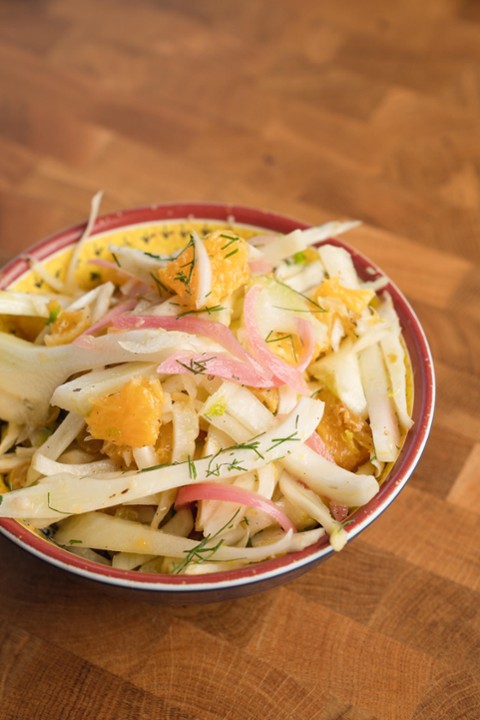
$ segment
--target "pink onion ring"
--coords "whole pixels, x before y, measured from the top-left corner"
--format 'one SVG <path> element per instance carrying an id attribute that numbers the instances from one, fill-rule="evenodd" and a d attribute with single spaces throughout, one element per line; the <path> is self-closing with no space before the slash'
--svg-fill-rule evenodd
<path id="1" fill-rule="evenodd" d="M 309 389 L 301 373 L 297 368 L 293 367 L 273 353 L 259 331 L 255 318 L 255 305 L 261 290 L 260 285 L 254 285 L 248 292 L 245 297 L 244 304 L 244 323 L 252 353 L 260 363 L 264 369 L 268 368 L 271 372 L 281 383 L 289 386 L 300 394 L 305 395 L 309 395 Z"/>
<path id="2" fill-rule="evenodd" d="M 260 258 L 258 259 L 252 260 L 248 262 L 249 267 L 252 272 L 262 274 L 266 274 L 272 271 L 274 266 L 270 261 L 264 258 Z"/>
<path id="3" fill-rule="evenodd" d="M 201 500 L 215 500 L 234 503 L 256 508 L 269 514 L 286 532 L 290 530 L 295 532 L 296 528 L 290 519 L 275 503 L 259 494 L 240 487 L 218 483 L 195 483 L 191 485 L 181 487 L 178 491 L 176 500 L 175 507 L 180 507 L 189 503 Z"/>
<path id="4" fill-rule="evenodd" d="M 275 381 L 268 379 L 261 375 L 249 364 L 223 354 L 213 354 L 203 353 L 187 354 L 181 351 L 172 354 L 157 367 L 157 372 L 168 374 L 183 374 L 190 373 L 218 377 L 252 387 L 262 388 L 275 386 Z"/>
<path id="5" fill-rule="evenodd" d="M 219 343 L 228 351 L 253 367 L 259 379 L 266 383 L 263 387 L 271 386 L 272 375 L 270 371 L 263 368 L 256 361 L 242 346 L 230 329 L 221 323 L 198 317 L 187 317 L 144 315 L 124 315 L 115 319 L 114 326 L 121 329 L 142 328 L 160 328 L 166 330 L 174 330 L 207 337 Z"/>

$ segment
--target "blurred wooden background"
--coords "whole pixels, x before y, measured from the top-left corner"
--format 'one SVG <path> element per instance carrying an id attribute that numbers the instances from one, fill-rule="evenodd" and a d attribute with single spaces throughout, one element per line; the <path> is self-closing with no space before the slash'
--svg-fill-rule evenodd
<path id="1" fill-rule="evenodd" d="M 0 258 L 2 262 L 51 232 L 86 219 L 91 196 L 100 188 L 105 190 L 104 211 L 171 200 L 209 200 L 248 204 L 289 214 L 311 223 L 355 216 L 366 224 L 347 239 L 381 265 L 404 290 L 426 328 L 435 358 L 438 383 L 437 412 L 430 443 L 407 488 L 382 518 L 339 556 L 283 588 L 255 597 L 213 606 L 167 609 L 148 602 L 105 595 L 47 567 L 0 539 L 0 695 L 2 720 L 233 719 L 406 720 L 477 720 L 480 716 L 480 340 L 480 2 L 473 0 L 298 0 L 135 0 L 0 0 Z"/>

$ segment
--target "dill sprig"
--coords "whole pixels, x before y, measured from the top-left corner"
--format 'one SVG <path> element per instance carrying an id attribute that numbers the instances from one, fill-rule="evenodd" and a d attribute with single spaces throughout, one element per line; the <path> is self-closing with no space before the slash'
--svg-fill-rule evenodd
<path id="1" fill-rule="evenodd" d="M 222 234 L 219 236 L 228 240 L 226 244 L 221 247 L 221 250 L 226 250 L 235 243 L 240 242 L 241 238 L 237 236 L 231 236 L 227 234 Z M 239 248 L 238 247 L 231 250 L 231 251 L 224 255 L 224 260 L 232 256 L 238 252 Z"/>
<path id="2" fill-rule="evenodd" d="M 299 416 L 297 415 L 295 419 L 295 430 L 289 435 L 284 437 L 276 438 L 272 438 L 272 445 L 268 448 L 266 452 L 270 452 L 270 451 L 287 442 L 294 441 L 300 441 L 301 439 L 298 433 Z"/>
<path id="3" fill-rule="evenodd" d="M 210 459 L 207 468 L 206 473 L 206 477 L 214 476 L 217 477 L 220 475 L 221 469 L 226 463 L 218 463 L 214 465 L 216 458 L 223 452 L 220 448 Z"/>
<path id="4" fill-rule="evenodd" d="M 142 250 L 143 255 L 144 255 L 155 260 L 157 260 L 161 262 L 162 263 L 168 263 L 175 259 L 178 255 L 177 256 L 173 255 L 166 255 L 155 253 L 148 251 Z"/>
<path id="5" fill-rule="evenodd" d="M 159 464 L 158 464 L 146 467 L 139 470 L 140 473 L 152 471 L 164 468 L 166 467 L 178 463 L 161 463 Z"/>
<path id="6" fill-rule="evenodd" d="M 191 359 L 188 364 L 181 361 L 177 359 L 176 361 L 179 365 L 195 375 L 204 374 L 207 370 L 207 363 L 215 359 L 215 356 L 211 356 L 206 358 L 202 360 L 197 360 Z"/>
<path id="7" fill-rule="evenodd" d="M 46 325 L 50 325 L 51 324 L 55 321 L 59 314 L 61 310 L 61 306 L 59 305 L 55 305 L 55 307 L 54 307 L 50 310 L 49 315 L 46 321 Z"/>
<path id="8" fill-rule="evenodd" d="M 283 310 L 288 312 L 301 313 L 315 314 L 327 312 L 323 308 L 315 309 L 301 309 L 274 305 L 273 307 L 277 309 Z"/>
<path id="9" fill-rule="evenodd" d="M 208 546 L 208 543 L 214 540 L 220 536 L 222 532 L 233 527 L 233 522 L 240 511 L 239 507 L 230 519 L 218 530 L 213 534 L 209 534 L 204 538 L 193 548 L 186 552 L 185 558 L 173 568 L 173 574 L 178 574 L 184 570 L 189 565 L 193 563 L 201 563 L 212 559 L 213 556 L 224 543 L 224 539 L 220 538 L 214 546 Z"/>
<path id="10" fill-rule="evenodd" d="M 193 460 L 189 455 L 187 459 L 190 480 L 191 479 L 196 480 L 197 478 L 197 472 L 194 461 Z"/>
<path id="11" fill-rule="evenodd" d="M 225 249 L 234 243 L 240 241 L 240 237 L 238 236 L 234 236 L 223 233 L 222 232 L 219 236 L 226 239 L 230 241 L 225 244 L 225 245 L 221 247 L 221 250 Z"/>
<path id="12" fill-rule="evenodd" d="M 181 313 L 179 313 L 177 317 L 180 318 L 190 315 L 201 314 L 206 313 L 209 315 L 214 313 L 219 312 L 225 309 L 225 307 L 219 304 L 211 306 L 206 306 L 202 308 L 198 309 L 193 309 L 187 310 Z"/>
<path id="13" fill-rule="evenodd" d="M 49 508 L 50 509 L 61 514 L 68 515 L 72 514 L 71 513 L 63 511 L 60 510 L 52 506 L 50 502 L 50 492 L 48 492 L 47 495 L 47 504 Z"/>
<path id="14" fill-rule="evenodd" d="M 297 361 L 297 354 L 294 339 L 292 334 L 285 334 L 278 337 L 272 337 L 275 331 L 271 330 L 265 339 L 265 343 L 274 343 L 279 342 L 285 340 L 289 340 L 291 345 L 292 351 L 295 361 Z"/>
<path id="15" fill-rule="evenodd" d="M 311 298 L 310 298 L 305 294 L 293 288 L 286 283 L 282 281 L 277 278 L 274 278 L 274 281 L 281 286 L 286 288 L 293 293 L 301 297 L 316 308 L 316 310 L 303 310 L 303 312 L 322 312 L 326 312 L 324 308 L 318 303 Z M 296 310 L 290 309 L 293 311 L 302 312 L 301 310 Z M 289 308 L 278 308 L 281 309 L 287 309 Z"/>
<path id="16" fill-rule="evenodd" d="M 288 436 L 281 438 L 272 438 L 272 445 L 268 449 L 267 453 L 276 448 L 284 443 L 292 441 L 301 441 L 297 431 L 295 431 Z"/>
<path id="17" fill-rule="evenodd" d="M 181 265 L 179 270 L 175 276 L 174 279 L 184 284 L 187 289 L 191 282 L 193 273 L 196 263 L 196 254 L 195 243 L 193 235 L 190 235 L 190 240 L 180 253 L 179 253 L 175 259 L 180 258 L 190 247 L 192 250 L 192 259 Z"/>
<path id="18" fill-rule="evenodd" d="M 258 448 L 260 445 L 260 440 L 254 440 L 244 443 L 240 443 L 231 448 L 235 450 L 242 449 L 251 450 L 256 453 L 256 454 L 260 459 L 264 459 L 264 455 L 259 452 Z"/>
<path id="19" fill-rule="evenodd" d="M 160 292 L 161 291 L 162 291 L 168 294 L 169 293 L 171 292 L 168 287 L 164 285 L 156 275 L 152 272 L 150 272 L 150 275 L 155 283 Z M 162 294 L 162 292 L 159 293 Z"/>
<path id="20" fill-rule="evenodd" d="M 262 455 L 258 449 L 260 442 L 259 440 L 252 440 L 252 441 L 235 445 L 230 448 L 230 457 L 233 457 L 233 460 L 226 460 L 222 462 L 216 462 L 218 456 L 225 453 L 225 450 L 220 449 L 210 458 L 206 472 L 206 477 L 219 477 L 224 467 L 229 472 L 235 471 L 242 472 L 246 472 L 246 469 L 241 466 L 239 460 L 235 456 L 235 450 L 252 450 L 260 459 L 264 459 L 264 455 Z"/>
<path id="21" fill-rule="evenodd" d="M 233 457 L 233 460 L 226 460 L 220 463 L 216 462 L 217 457 L 225 452 L 224 450 L 220 449 L 210 458 L 209 463 L 207 467 L 206 474 L 207 477 L 219 477 L 224 467 L 227 472 L 237 471 L 235 472 L 247 472 L 246 468 L 242 467 L 238 459 L 234 455 L 234 450 L 239 449 L 252 449 L 259 457 L 263 458 L 256 448 L 256 446 L 253 442 L 251 447 L 247 444 L 240 446 L 234 446 L 231 448 L 230 457 Z"/>

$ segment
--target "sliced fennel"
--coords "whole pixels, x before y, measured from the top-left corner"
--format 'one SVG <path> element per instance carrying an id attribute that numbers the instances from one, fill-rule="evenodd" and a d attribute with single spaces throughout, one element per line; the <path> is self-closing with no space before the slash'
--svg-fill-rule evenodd
<path id="1" fill-rule="evenodd" d="M 2 496 L 1 513 L 4 517 L 36 518 L 55 517 L 59 519 L 71 514 L 77 514 L 117 505 L 121 501 L 126 502 L 151 494 L 214 478 L 225 479 L 256 469 L 286 456 L 311 435 L 320 419 L 322 411 L 322 403 L 311 399 L 302 398 L 295 409 L 283 422 L 277 423 L 273 429 L 259 436 L 251 437 L 249 441 L 220 451 L 214 456 L 126 474 L 113 478 L 83 477 L 81 484 L 74 475 L 67 473 L 49 476 L 37 484 Z"/>
<path id="2" fill-rule="evenodd" d="M 336 394 L 348 408 L 363 418 L 367 417 L 367 404 L 357 354 L 354 350 L 352 340 L 344 340 L 338 351 L 327 355 L 311 365 L 310 370 L 313 376 L 319 380 Z"/>
<path id="3" fill-rule="evenodd" d="M 407 408 L 407 367 L 408 359 L 401 338 L 401 330 L 397 315 L 393 307 L 391 298 L 387 293 L 379 310 L 379 314 L 389 325 L 390 331 L 382 338 L 380 342 L 391 385 L 391 395 L 399 421 L 404 431 L 408 431 L 413 424 Z"/>
<path id="4" fill-rule="evenodd" d="M 277 237 L 262 248 L 262 255 L 275 265 L 282 260 L 306 249 L 308 246 L 346 232 L 360 225 L 358 221 L 349 221 L 347 222 L 329 222 L 321 226 L 309 228 L 304 230 L 297 229 L 286 235 Z"/>
<path id="5" fill-rule="evenodd" d="M 328 244 L 320 247 L 319 252 L 320 257 L 327 272 L 330 277 L 338 277 L 341 283 L 345 288 L 354 289 L 359 289 L 360 283 L 351 255 L 343 248 L 333 245 Z"/>
<path id="6" fill-rule="evenodd" d="M 21 424 L 38 425 L 45 421 L 53 393 L 57 387 L 75 373 L 96 369 L 112 364 L 138 360 L 145 362 L 160 362 L 176 350 L 196 351 L 200 348 L 219 352 L 221 348 L 216 343 L 204 339 L 200 340 L 189 334 L 178 332 L 161 333 L 150 330 L 134 330 L 119 334 L 111 334 L 99 337 L 85 336 L 82 343 L 49 347 L 36 345 L 9 334 L 0 332 L 0 418 Z"/>
<path id="7" fill-rule="evenodd" d="M 51 404 L 60 408 L 85 416 L 90 411 L 95 400 L 117 390 L 129 380 L 136 376 L 149 377 L 156 377 L 156 365 L 151 363 L 127 363 L 108 368 L 90 371 L 58 386 L 51 397 Z"/>
<path id="8" fill-rule="evenodd" d="M 190 555 L 217 561 L 242 560 L 246 563 L 257 562 L 279 554 L 303 548 L 305 542 L 312 543 L 319 539 L 323 533 L 321 529 L 310 531 L 309 535 L 303 532 L 304 537 L 294 534 L 290 531 L 282 535 L 280 539 L 270 545 L 247 548 L 238 548 L 219 543 L 215 538 L 202 544 L 203 554 L 199 553 L 199 542 L 160 531 L 124 519 L 111 517 L 102 513 L 89 513 L 81 516 L 71 518 L 62 525 L 55 535 L 55 539 L 59 544 L 67 546 L 73 544 L 88 547 L 94 547 L 105 550 L 145 554 L 183 559 Z"/>
<path id="9" fill-rule="evenodd" d="M 288 455 L 282 459 L 282 465 L 294 476 L 302 481 L 320 495 L 331 498 L 335 502 L 353 507 L 365 504 L 378 492 L 378 483 L 374 476 L 350 472 L 319 455 L 305 444 L 294 447 Z M 213 394 L 202 410 L 202 414 L 209 417 L 211 423 L 225 431 L 239 443 L 250 433 L 262 432 L 276 421 L 274 417 L 250 391 L 230 383 L 224 383 L 217 392 Z M 225 411 L 220 415 L 209 415 L 209 408 L 215 407 L 219 403 L 225 404 Z"/>
<path id="10" fill-rule="evenodd" d="M 332 518 L 329 509 L 316 493 L 309 489 L 304 487 L 284 472 L 280 479 L 280 487 L 285 497 L 295 506 L 320 523 L 324 528 L 330 537 L 330 541 L 333 548 L 337 551 L 341 550 L 345 545 L 347 541 L 347 535 L 344 529 L 340 523 Z"/>
<path id="11" fill-rule="evenodd" d="M 367 405 L 373 437 L 376 457 L 383 462 L 390 462 L 396 460 L 401 444 L 401 435 L 397 418 L 391 397 L 391 393 L 382 353 L 379 347 L 375 345 L 364 350 L 360 353 L 359 360 L 363 384 L 367 401 Z"/>
<path id="12" fill-rule="evenodd" d="M 0 315 L 6 315 L 36 317 L 48 319 L 51 313 L 50 305 L 54 299 L 59 304 L 66 305 L 66 298 L 55 294 L 35 294 L 23 292 L 5 291 L 0 291 Z"/>

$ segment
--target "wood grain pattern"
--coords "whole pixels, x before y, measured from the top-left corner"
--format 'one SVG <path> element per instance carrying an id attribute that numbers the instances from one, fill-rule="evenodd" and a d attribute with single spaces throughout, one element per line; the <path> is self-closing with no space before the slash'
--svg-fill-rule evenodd
<path id="1" fill-rule="evenodd" d="M 150 601 L 116 596 L 45 566 L 0 537 L 0 703 L 2 720 L 118 719 L 219 720 L 228 719 L 403 720 L 477 720 L 480 716 L 480 265 L 480 10 L 476 0 L 398 0 L 351 0 L 260 3 L 225 0 L 85 0 L 76 4 L 64 0 L 0 1 L 0 259 L 1 263 L 59 228 L 85 220 L 91 196 L 100 188 L 105 189 L 104 211 L 170 200 L 217 200 L 257 206 L 295 216 L 312 224 L 333 218 L 357 217 L 365 222 L 348 240 L 380 265 L 402 288 L 424 324 L 434 353 L 438 382 L 437 410 L 431 437 L 416 473 L 394 504 L 372 527 L 334 559 L 281 588 L 256 597 L 203 607 L 161 607 Z"/>

